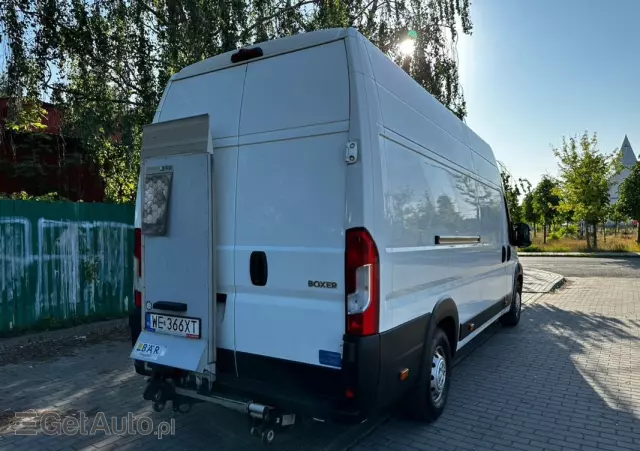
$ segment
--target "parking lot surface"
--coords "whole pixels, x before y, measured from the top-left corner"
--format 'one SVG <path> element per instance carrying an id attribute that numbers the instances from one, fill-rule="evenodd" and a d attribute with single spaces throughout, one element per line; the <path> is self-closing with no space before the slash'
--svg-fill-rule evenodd
<path id="1" fill-rule="evenodd" d="M 513 329 L 497 326 L 488 331 L 486 340 L 456 366 L 447 410 L 440 420 L 430 425 L 408 422 L 392 416 L 353 446 L 353 450 L 504 450 L 640 450 L 640 282 L 631 278 L 600 278 L 569 279 L 566 286 L 554 293 L 543 295 L 527 306 L 519 326 Z M 263 449 L 259 441 L 248 434 L 248 420 L 237 414 L 209 404 L 196 405 L 189 413 L 176 415 L 172 424 L 170 410 L 156 414 L 141 396 L 145 383 L 143 378 L 134 374 L 128 356 L 130 344 L 116 337 L 111 341 L 94 344 L 48 359 L 28 360 L 0 367 L 0 451 L 129 449 L 146 450 L 174 450 L 185 449 L 240 450 Z M 93 436 L 87 431 L 72 430 L 66 435 L 15 435 L 15 413 L 29 409 L 55 413 L 54 419 L 86 417 L 89 428 L 101 417 L 108 419 L 126 416 L 128 412 L 151 419 L 152 432 L 169 425 L 167 435 L 160 439 L 155 434 L 143 435 L 139 423 L 135 434 L 110 435 L 99 429 Z M 318 450 L 341 445 L 354 429 L 310 422 L 279 436 L 272 450 Z M 29 418 L 20 420 L 26 426 Z"/>

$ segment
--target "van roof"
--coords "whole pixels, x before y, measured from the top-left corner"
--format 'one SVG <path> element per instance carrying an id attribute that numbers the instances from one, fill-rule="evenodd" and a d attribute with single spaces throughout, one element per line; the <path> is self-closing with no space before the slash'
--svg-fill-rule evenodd
<path id="1" fill-rule="evenodd" d="M 263 52 L 263 56 L 256 59 L 261 59 L 306 48 L 315 46 L 342 39 L 348 36 L 354 36 L 358 34 L 356 28 L 333 28 L 310 32 L 303 33 L 254 44 L 247 48 L 260 47 Z M 192 77 L 234 65 L 245 64 L 247 62 L 231 63 L 231 55 L 239 50 L 233 50 L 204 60 L 186 67 L 172 77 L 172 80 L 177 80 Z"/>

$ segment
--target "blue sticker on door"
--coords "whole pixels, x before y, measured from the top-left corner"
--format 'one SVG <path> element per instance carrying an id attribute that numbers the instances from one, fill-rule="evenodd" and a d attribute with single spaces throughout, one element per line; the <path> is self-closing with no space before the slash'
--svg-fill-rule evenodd
<path id="1" fill-rule="evenodd" d="M 319 350 L 319 363 L 323 365 L 332 366 L 332 367 L 341 368 L 342 357 L 340 353 L 323 350 Z"/>

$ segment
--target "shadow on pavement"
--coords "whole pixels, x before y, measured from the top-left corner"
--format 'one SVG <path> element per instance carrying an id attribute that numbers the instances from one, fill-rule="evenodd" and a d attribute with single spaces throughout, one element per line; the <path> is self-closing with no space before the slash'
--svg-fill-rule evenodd
<path id="1" fill-rule="evenodd" d="M 16 420 L 14 413 L 32 409 L 60 413 L 62 417 L 78 417 L 79 412 L 88 413 L 88 430 L 99 412 L 104 412 L 107 418 L 121 418 L 132 412 L 138 417 L 151 417 L 155 428 L 162 420 L 170 422 L 173 415 L 169 404 L 163 413 L 152 412 L 151 403 L 142 399 L 146 379 L 134 373 L 132 364 L 129 359 L 130 345 L 123 341 L 104 343 L 78 350 L 76 355 L 45 361 L 33 361 L 0 366 L 0 451 L 4 451 L 4 445 L 24 446 L 37 449 L 79 449 L 92 446 L 101 450 L 117 449 L 154 450 L 191 450 L 198 449 L 233 450 L 252 450 L 265 449 L 258 438 L 250 436 L 248 417 L 220 407 L 205 403 L 194 405 L 189 413 L 174 415 L 175 434 L 159 439 L 154 435 L 109 436 L 100 431 L 93 435 L 47 436 L 41 432 L 35 436 L 15 435 Z M 270 450 L 315 450 L 342 449 L 358 435 L 359 428 L 366 426 L 350 427 L 318 423 L 307 419 L 289 430 L 278 435 Z"/>
<path id="2" fill-rule="evenodd" d="M 579 449 L 640 449 L 640 326 L 635 315 L 625 315 L 624 304 L 611 299 L 613 315 L 587 313 L 573 307 L 564 309 L 549 303 L 538 303 L 527 308 L 517 328 L 492 327 L 464 353 L 465 358 L 455 367 L 449 404 L 443 416 L 433 425 L 416 424 L 393 417 L 352 449 L 361 451 L 365 449 L 425 450 L 488 449 L 498 450 Z M 95 436 L 17 436 L 1 428 L 13 410 L 55 408 L 70 416 L 79 410 L 121 417 L 130 412 L 152 418 L 155 422 L 171 420 L 171 412 L 153 413 L 149 402 L 142 400 L 144 378 L 135 375 L 128 357 L 130 346 L 127 342 L 110 342 L 79 350 L 77 355 L 46 362 L 23 363 L 0 367 L 0 451 L 7 444 L 37 449 L 94 446 L 100 449 L 173 450 L 186 449 L 245 450 L 264 449 L 259 441 L 249 436 L 247 418 L 212 405 L 201 404 L 193 407 L 192 412 L 175 416 L 175 435 L 160 440 L 153 435 L 109 436 L 99 433 Z M 353 434 L 354 429 L 310 422 L 279 436 L 273 450 L 321 450 Z"/>
<path id="3" fill-rule="evenodd" d="M 435 424 L 427 425 L 403 421 L 396 417 L 361 442 L 354 450 L 375 449 L 413 450 L 502 449 L 548 450 L 571 449 L 640 449 L 640 363 L 640 328 L 635 320 L 565 310 L 546 304 L 535 304 L 525 311 L 519 326 L 513 329 L 501 328 L 496 335 L 472 353 L 456 368 L 447 410 Z"/>

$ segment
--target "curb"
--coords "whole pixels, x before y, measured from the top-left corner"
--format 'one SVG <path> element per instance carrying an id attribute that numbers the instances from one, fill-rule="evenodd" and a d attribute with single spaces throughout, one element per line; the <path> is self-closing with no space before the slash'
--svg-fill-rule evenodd
<path id="1" fill-rule="evenodd" d="M 522 304 L 524 308 L 533 304 L 537 302 L 541 298 L 546 295 L 555 291 L 562 287 L 566 282 L 566 278 L 562 277 L 558 280 L 553 282 L 546 291 L 540 292 L 528 292 L 530 293 L 523 292 L 523 299 Z"/>
<path id="2" fill-rule="evenodd" d="M 77 335 L 81 335 L 93 332 L 99 330 L 115 329 L 121 327 L 128 326 L 128 318 L 121 318 L 119 319 L 95 322 L 72 327 L 48 331 L 31 333 L 14 337 L 9 337 L 0 339 L 0 349 L 33 343 L 69 338 Z"/>
<path id="3" fill-rule="evenodd" d="M 526 257 L 571 257 L 594 258 L 640 258 L 640 253 L 632 252 L 519 252 L 517 256 Z"/>

